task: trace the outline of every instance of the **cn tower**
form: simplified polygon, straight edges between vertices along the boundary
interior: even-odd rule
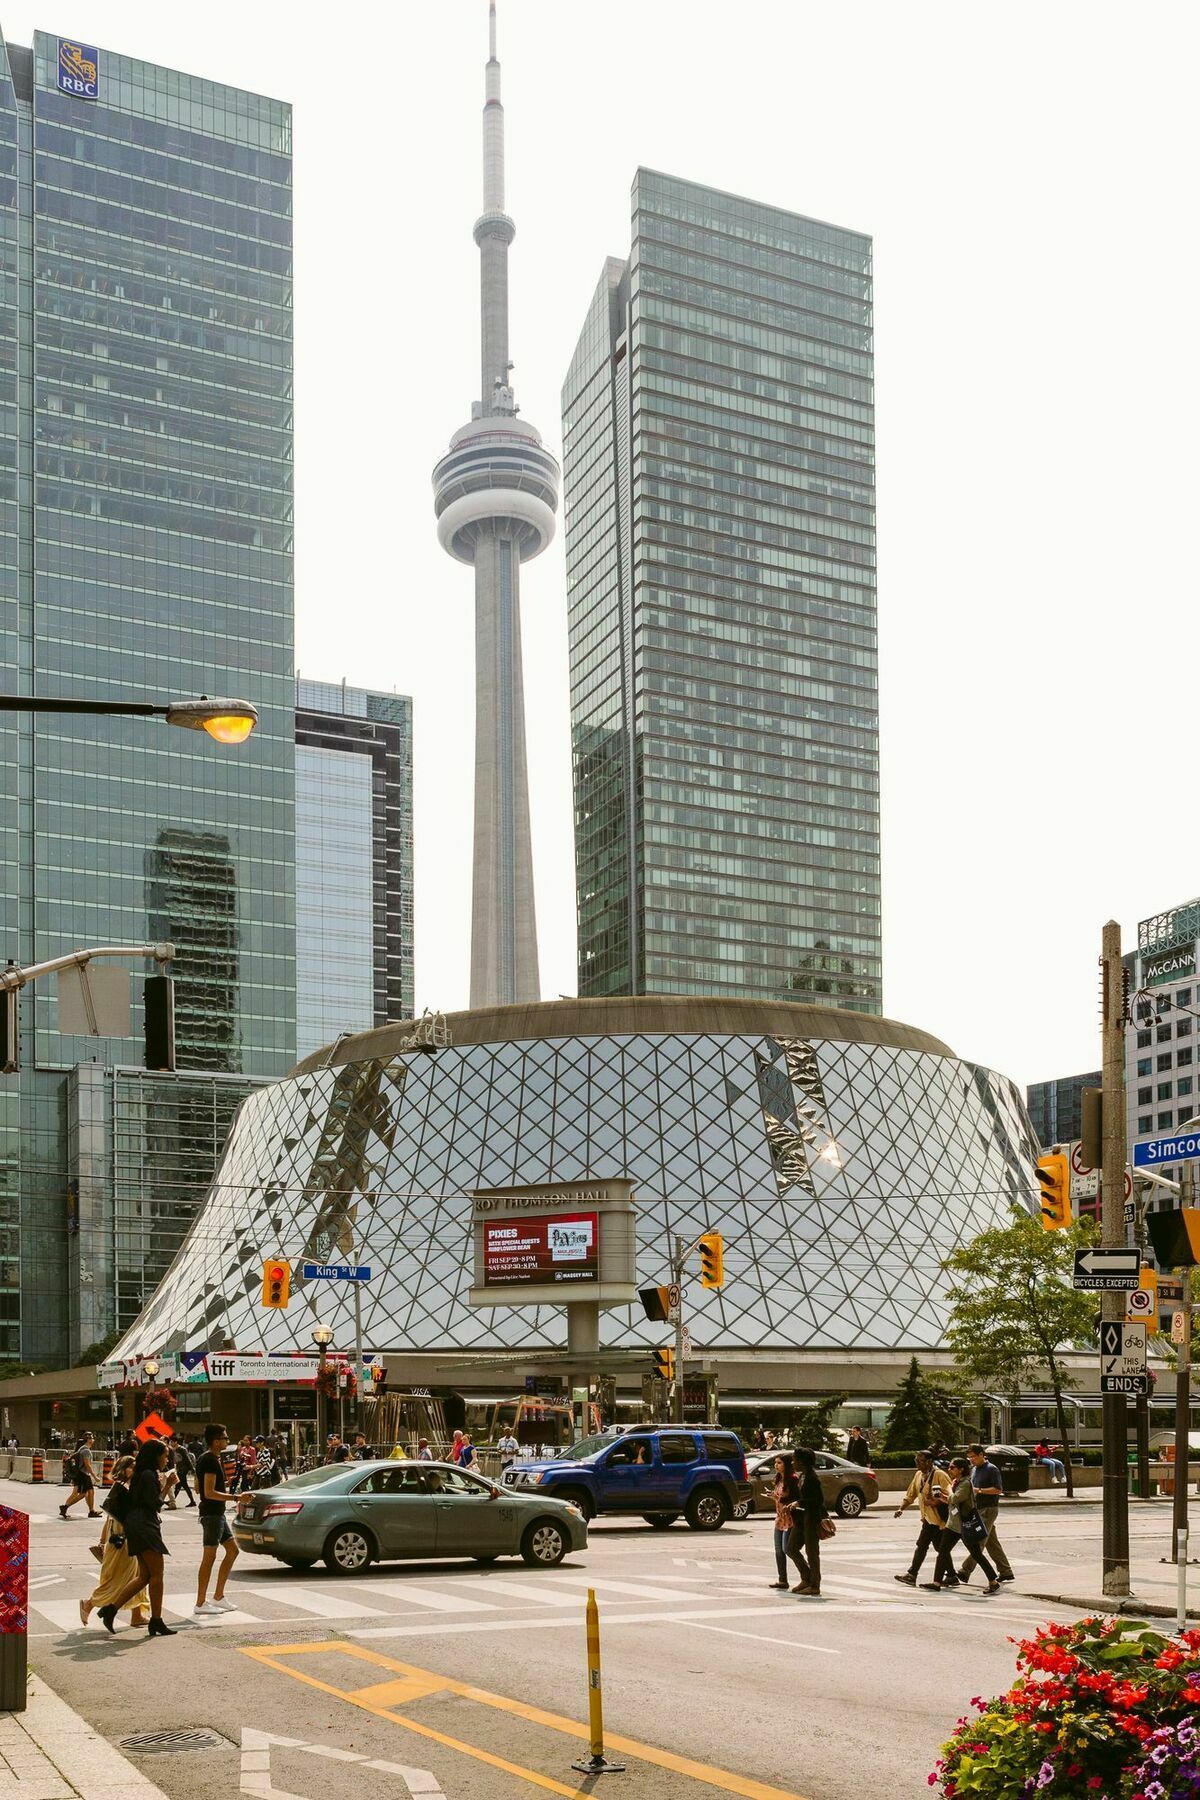
[[[472,1009],[540,999],[532,866],[520,629],[519,567],[546,547],[553,536],[560,470],[535,429],[517,417],[508,350],[508,252],[516,227],[504,209],[504,122],[496,44],[496,0],[490,0],[483,133],[483,211],[473,227],[481,263],[481,388],[469,422],[452,436],[449,452],[435,465],[433,480],[439,542],[449,554],[475,568],[476,737],[470,1005]]]

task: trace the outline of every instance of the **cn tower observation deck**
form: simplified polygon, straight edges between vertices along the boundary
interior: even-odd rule
[[[533,884],[523,690],[519,592],[519,565],[540,553],[553,537],[559,490],[559,466],[534,427],[519,418],[511,384],[508,351],[508,251],[516,228],[504,209],[504,122],[496,44],[495,0],[489,0],[490,57],[487,64],[483,129],[483,212],[473,228],[481,259],[481,397],[432,473],[438,534],[443,549],[475,570],[476,731],[470,1007],[533,1001],[540,997]]]

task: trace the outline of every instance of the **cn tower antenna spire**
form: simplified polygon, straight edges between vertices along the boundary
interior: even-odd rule
[[[559,488],[559,467],[533,426],[517,415],[508,350],[508,253],[516,228],[505,210],[504,128],[495,0],[489,0],[489,43],[483,115],[483,210],[472,233],[480,250],[481,388],[469,423],[458,430],[434,471],[435,507],[441,546],[459,561],[473,566],[475,589],[476,736],[471,974],[471,1007],[480,1008],[537,1000],[540,994],[533,884],[520,629],[519,574],[520,565],[541,553],[553,536]]]

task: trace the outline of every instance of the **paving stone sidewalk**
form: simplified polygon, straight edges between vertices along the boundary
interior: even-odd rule
[[[65,1703],[37,1676],[29,1677],[27,1709],[20,1713],[0,1712],[0,1800],[166,1800],[161,1790],[132,1765],[122,1754]]]

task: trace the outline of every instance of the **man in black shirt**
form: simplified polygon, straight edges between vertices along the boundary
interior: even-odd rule
[[[847,1460],[865,1468],[870,1464],[870,1447],[859,1426],[851,1426],[845,1453]]]
[[[226,1581],[240,1551],[225,1515],[225,1504],[235,1496],[226,1490],[221,1455],[228,1445],[228,1434],[223,1424],[211,1423],[205,1429],[206,1452],[197,1460],[196,1471],[199,1494],[198,1516],[202,1531],[203,1549],[199,1567],[197,1594],[194,1616],[203,1618],[237,1610],[235,1604],[224,1597]],[[217,1574],[212,1601],[206,1598],[209,1581],[218,1549],[223,1546],[223,1558]]]

